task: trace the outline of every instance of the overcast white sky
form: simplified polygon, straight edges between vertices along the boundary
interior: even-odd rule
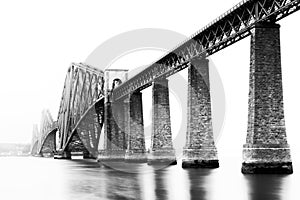
[[[1,97],[0,102],[0,142],[30,142],[33,123],[40,123],[41,112],[44,107],[50,109],[54,119],[56,119],[67,68],[71,62],[83,62],[93,50],[102,43],[112,37],[124,32],[142,28],[159,28],[171,30],[189,36],[240,1],[234,0],[214,0],[206,1],[202,0],[184,1],[165,0],[161,1],[156,0],[148,1],[133,0],[121,1],[108,1],[90,0],[86,1],[68,0],[37,1],[33,0],[20,1],[16,0],[0,1],[0,57],[1,61],[0,82]],[[221,138],[218,143],[218,148],[240,150],[245,141],[247,124],[248,82],[250,44],[249,37],[238,43],[212,56],[211,59],[218,70],[223,82],[226,98],[226,117]],[[299,25],[300,11],[281,21],[281,36],[283,80],[286,124],[289,142],[296,153],[299,139],[299,131],[300,95],[299,62],[300,30]],[[164,52],[159,51],[135,57],[130,57],[132,66],[139,66],[153,61]],[[170,113],[179,113],[178,109],[172,108]],[[151,118],[149,113],[145,113],[145,118]]]

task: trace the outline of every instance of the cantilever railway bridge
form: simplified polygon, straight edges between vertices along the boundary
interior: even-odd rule
[[[292,165],[289,146],[287,142],[284,122],[281,69],[280,40],[280,27],[277,22],[300,9],[300,0],[244,0],[181,43],[158,60],[136,75],[128,80],[127,70],[107,70],[103,71],[85,64],[71,64],[66,77],[59,110],[57,122],[53,122],[48,115],[43,115],[40,134],[35,127],[32,148],[32,154],[48,154],[52,152],[69,159],[72,152],[81,152],[83,156],[96,158],[100,161],[121,160],[129,162],[147,162],[151,164],[158,162],[176,163],[175,153],[172,142],[169,105],[168,77],[188,67],[188,124],[186,145],[183,151],[183,167],[219,167],[217,152],[213,139],[210,92],[209,83],[209,63],[207,57],[249,36],[251,37],[251,51],[247,140],[243,150],[244,161],[242,169],[243,173],[277,172],[284,173],[292,173]],[[150,154],[146,152],[145,147],[141,91],[152,85],[153,96],[153,125]],[[99,140],[102,127],[104,127],[104,149],[98,151]]]

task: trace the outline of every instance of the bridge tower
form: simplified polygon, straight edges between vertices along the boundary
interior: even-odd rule
[[[292,164],[289,146],[287,142],[283,104],[282,80],[280,46],[280,25],[274,23],[268,22],[256,24],[252,31],[251,40],[250,76],[249,93],[248,122],[248,126],[246,143],[243,148],[243,156],[242,173],[292,173]]]
[[[99,151],[98,160],[101,161],[120,161],[124,160],[125,156],[125,152],[127,148],[127,142],[128,132],[126,129],[126,108],[127,104],[126,99],[123,99],[113,102],[111,96],[113,90],[120,84],[124,82],[128,79],[128,70],[118,69],[106,69],[104,73],[104,94],[105,98],[104,103],[104,145],[103,149]]]

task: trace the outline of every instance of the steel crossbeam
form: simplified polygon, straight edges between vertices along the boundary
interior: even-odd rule
[[[264,22],[275,22],[299,10],[300,6],[300,0],[244,0],[229,10],[186,40],[177,46],[172,50],[161,58],[139,73],[116,88],[112,94],[114,102],[115,101],[135,91],[140,90],[152,85],[152,82],[156,79],[168,77],[177,72],[189,66],[191,60],[196,57],[206,57],[215,53],[225,48],[250,35],[251,34],[251,30],[257,23]]]

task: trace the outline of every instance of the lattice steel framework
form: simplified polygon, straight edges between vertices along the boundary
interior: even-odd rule
[[[32,139],[31,144],[31,155],[36,155],[37,153],[37,149],[38,151],[37,147],[39,134],[38,125],[36,124],[34,124],[33,127]]]
[[[103,112],[101,113],[95,106],[103,97],[103,91],[104,81],[103,77],[104,73],[100,70],[84,64],[78,64],[72,63],[68,70],[66,77],[63,91],[58,115],[59,143],[59,149],[64,151],[66,150],[73,151],[76,145],[84,143],[85,148],[92,148],[92,150],[97,149],[97,145],[99,141],[100,133],[98,127],[102,128],[101,122],[103,121]],[[86,118],[94,118],[87,122]],[[66,147],[69,145],[73,147]],[[75,137],[74,134],[78,134]]]
[[[57,128],[57,122],[55,121],[52,126],[52,127],[47,134],[44,135],[41,141],[41,145],[40,148],[37,153],[42,155],[46,153],[50,153],[52,156],[56,149],[56,133],[58,129]]]
[[[151,85],[154,80],[160,78],[167,77],[189,66],[192,58],[199,57],[205,57],[213,54],[221,50],[250,35],[251,34],[251,30],[257,23],[270,21],[271,22],[275,22],[299,10],[300,6],[300,0],[244,0],[232,8],[212,22],[193,35],[188,39],[180,44],[167,54],[141,72],[122,84],[113,91],[113,99],[116,100],[137,90],[141,90]]]
[[[49,111],[50,110],[43,110],[41,119],[40,128],[38,136],[38,144],[37,153],[40,153],[41,150],[45,140],[48,135],[51,131],[57,127],[57,123],[55,123]]]

